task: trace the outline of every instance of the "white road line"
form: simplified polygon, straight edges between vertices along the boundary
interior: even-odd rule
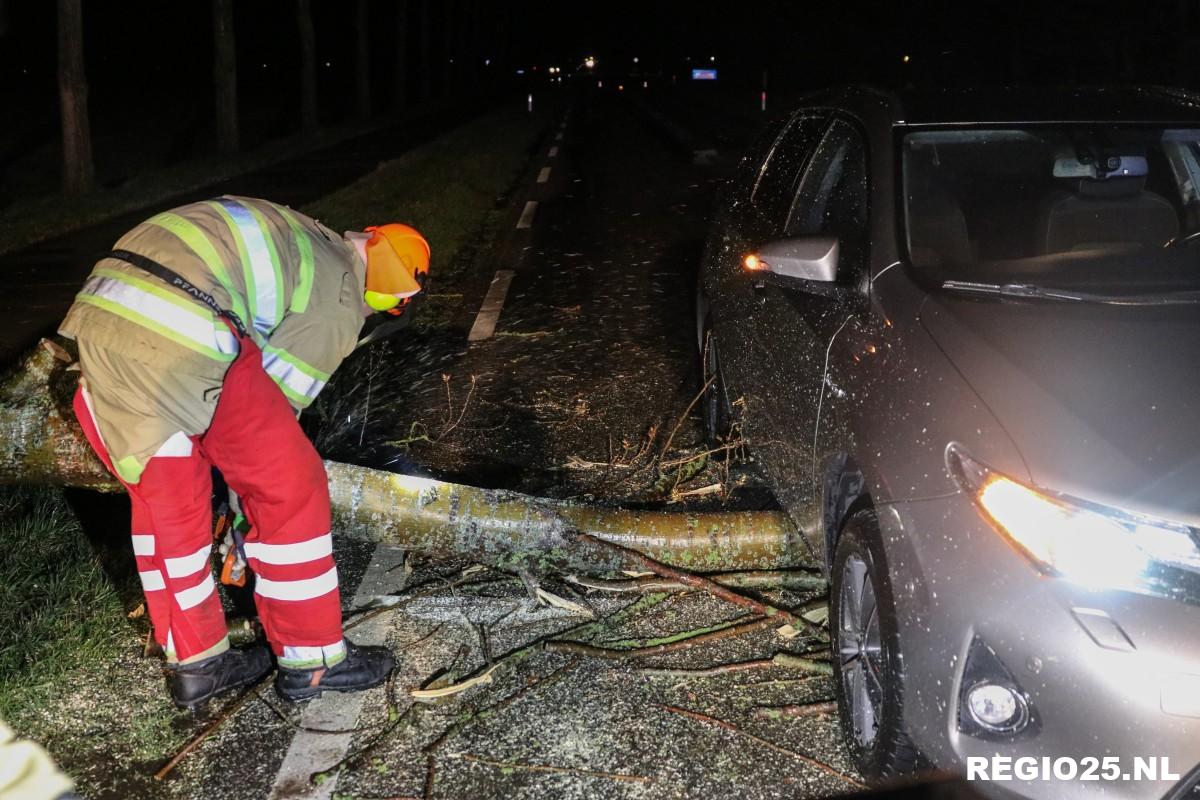
[[[564,138],[564,133],[561,131],[555,135],[555,139],[556,141],[560,141]]]
[[[556,145],[551,147],[548,152],[548,157],[553,158],[557,156],[560,148]]]
[[[551,168],[547,166],[541,169],[537,178],[537,184],[543,184],[548,182],[551,172]]]
[[[309,782],[311,773],[331,767],[343,758],[351,746],[352,734],[324,734],[301,730],[296,733],[280,767],[270,793],[271,800],[327,800],[332,797],[337,783],[337,773],[316,787]],[[306,728],[332,730],[353,730],[356,726],[366,693],[360,692],[351,694],[327,693],[309,702],[302,713],[300,724]],[[379,544],[373,553],[370,564],[357,591],[353,607],[362,607],[374,598],[397,590],[397,567],[403,563],[404,550]],[[354,642],[361,644],[384,645],[390,622],[390,615],[380,615],[357,626],[354,632]]]
[[[515,273],[511,270],[499,270],[495,275],[471,329],[468,335],[468,342],[480,341],[487,339],[493,335],[510,286]]]
[[[539,202],[532,200],[526,202],[524,208],[516,225],[516,229],[527,229],[532,227],[533,222]]]

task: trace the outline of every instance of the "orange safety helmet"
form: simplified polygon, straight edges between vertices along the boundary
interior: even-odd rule
[[[397,223],[366,227],[365,232],[372,233],[366,244],[366,270],[365,301],[374,310],[400,313],[410,297],[421,291],[429,270],[430,248],[423,236],[412,227]]]

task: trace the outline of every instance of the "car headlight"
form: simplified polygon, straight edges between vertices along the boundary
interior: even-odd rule
[[[1165,566],[1200,574],[1200,536],[1189,526],[1154,519],[1033,488],[986,467],[952,444],[947,449],[947,464],[952,475],[993,526],[1046,573],[1065,577],[1077,582],[1095,586],[1122,587],[1141,582],[1153,568]]]

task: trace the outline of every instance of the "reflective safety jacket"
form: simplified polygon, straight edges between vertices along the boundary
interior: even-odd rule
[[[221,307],[234,312],[263,351],[263,365],[297,411],[309,405],[355,345],[363,323],[364,265],[351,244],[312,218],[266,200],[226,196],[161,213],[136,226],[113,245],[161,263],[213,297]],[[101,435],[121,477],[136,484],[147,461],[175,434],[198,435],[208,429],[226,370],[238,354],[237,338],[207,305],[155,276],[119,259],[99,260],[60,327],[60,333],[79,342],[82,372]]]

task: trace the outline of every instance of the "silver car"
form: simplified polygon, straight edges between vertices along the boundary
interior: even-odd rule
[[[697,340],[706,370],[706,424],[713,438],[745,437],[782,505],[830,575],[833,655],[840,668],[838,699],[845,740],[864,774],[879,779],[928,765],[961,773],[1011,757],[1030,767],[1002,787],[1030,797],[1110,796],[1148,798],[1200,796],[1200,656],[1200,97],[1169,89],[995,90],[891,94],[860,87],[818,95],[772,128],[744,159],[720,202],[698,283]]]

